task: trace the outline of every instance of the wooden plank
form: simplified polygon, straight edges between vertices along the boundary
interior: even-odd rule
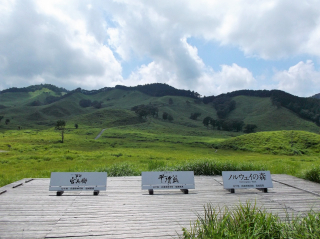
[[[279,214],[280,218],[285,218],[287,214],[307,212],[311,207],[315,210],[320,210],[319,197],[298,188],[304,188],[313,192],[320,192],[320,185],[286,175],[271,175],[277,182],[273,181],[274,186],[267,194],[254,189],[244,189],[232,194],[222,188],[222,176],[195,176],[195,182],[196,188],[187,194],[183,194],[179,191],[159,191],[151,197],[146,190],[141,190],[141,177],[130,177],[108,178],[108,190],[100,193],[98,197],[93,197],[92,193],[83,191],[69,192],[60,197],[56,197],[54,192],[49,192],[49,179],[35,179],[27,183],[25,179],[0,188],[8,191],[0,196],[0,232],[1,238],[38,238],[69,237],[80,238],[92,236],[99,238],[167,238],[177,237],[177,232],[182,233],[181,228],[185,227],[189,228],[191,222],[197,219],[196,212],[203,216],[203,206],[210,202],[213,206],[227,206],[231,209],[242,203],[249,201],[262,207],[270,212]],[[20,183],[24,184],[16,188],[11,187]],[[293,187],[295,183],[298,187]]]

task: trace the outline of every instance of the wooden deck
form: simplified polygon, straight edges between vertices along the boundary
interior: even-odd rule
[[[254,189],[237,190],[234,195],[223,189],[221,176],[195,176],[196,190],[189,190],[189,194],[184,194],[177,190],[155,191],[155,195],[149,195],[147,190],[141,191],[141,177],[107,177],[107,191],[100,192],[99,196],[93,196],[91,192],[66,192],[61,196],[56,196],[54,192],[49,192],[49,179],[35,179],[29,182],[25,179],[0,188],[0,205],[0,238],[63,238],[67,237],[80,238],[173,238],[180,234],[182,227],[190,227],[190,222],[196,219],[196,213],[202,213],[204,204],[210,203],[216,206],[228,205],[230,207],[249,200],[254,203],[265,208],[269,211],[284,217],[286,212],[290,214],[307,212],[312,208],[316,211],[320,211],[320,184],[310,182],[287,175],[272,175],[274,188],[269,189],[269,193],[264,193]]]

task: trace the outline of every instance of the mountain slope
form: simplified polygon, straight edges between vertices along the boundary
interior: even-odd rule
[[[56,121],[62,119],[74,123],[107,127],[140,123],[151,120],[150,116],[141,120],[130,108],[139,105],[152,105],[158,108],[158,118],[153,119],[153,123],[169,127],[185,127],[206,130],[201,121],[207,116],[218,119],[217,112],[212,102],[204,104],[201,99],[195,97],[196,92],[177,90],[172,87],[162,84],[152,84],[144,86],[130,87],[118,86],[114,88],[105,88],[95,91],[86,91],[79,88],[73,91],[55,91],[51,89],[61,89],[50,85],[49,89],[42,85],[42,87],[29,87],[33,90],[26,93],[26,87],[22,90],[16,89],[12,91],[2,91],[0,95],[0,115],[11,121],[6,126],[3,119],[0,123],[0,129],[15,129],[19,126],[36,128],[43,127],[52,127]],[[319,127],[311,121],[307,120],[285,107],[275,103],[270,91],[249,91],[245,90],[226,94],[234,103],[235,108],[226,115],[226,120],[232,120],[237,119],[241,120],[246,124],[254,124],[258,127],[256,131],[289,130],[301,130],[319,133]],[[80,107],[80,100],[86,100],[90,102],[100,102],[102,107]],[[162,116],[164,112],[169,114],[175,119],[171,122],[163,120]],[[192,113],[200,113],[201,115],[196,121],[189,118]],[[315,104],[313,109],[316,114],[318,101],[314,99],[311,104]],[[174,95],[153,96],[170,92]],[[277,92],[279,97],[287,94],[283,92]],[[291,96],[290,97],[299,102],[298,98]],[[190,97],[181,96],[190,93]],[[141,91],[149,91],[147,95]],[[301,102],[309,102],[302,98]],[[284,104],[291,104],[288,100]],[[213,133],[216,131],[207,131]]]
[[[313,132],[319,132],[319,127],[315,123],[301,118],[297,115],[291,111],[284,107],[279,108],[273,105],[269,97],[263,97],[265,98],[257,97],[241,96],[237,96],[232,99],[236,101],[236,106],[235,110],[231,111],[228,116],[229,119],[239,119],[243,120],[247,124],[256,124],[258,127],[258,131],[288,130],[303,130]]]

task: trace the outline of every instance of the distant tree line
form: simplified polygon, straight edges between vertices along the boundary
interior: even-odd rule
[[[147,105],[141,104],[143,105],[138,105],[131,108],[131,110],[135,112],[139,117],[140,118],[147,118],[149,115],[155,118],[158,118],[159,114],[159,110],[157,106],[151,104]],[[162,117],[163,120],[173,121],[173,116],[170,114],[166,112],[163,112]]]
[[[92,101],[88,99],[82,99],[79,101],[79,105],[84,108],[88,107],[92,107],[91,106],[97,109],[100,109],[102,107],[102,103],[104,102],[100,101]]]
[[[236,102],[229,97],[225,96],[224,97],[220,97],[213,100],[213,104],[215,109],[216,109],[217,113],[217,116],[221,119],[225,119],[229,112],[230,112],[235,109],[236,105]]]
[[[315,122],[319,127],[320,125],[320,100],[315,98],[304,98],[295,96],[282,91],[273,91],[273,93],[271,97],[272,104],[278,107],[284,107],[292,111],[298,115],[302,118]]]
[[[149,115],[151,115],[153,117],[158,117],[158,107],[155,107],[157,106],[151,104],[147,105],[141,104],[143,105],[138,105],[131,108],[131,110],[138,114],[140,118],[145,118]]]
[[[235,91],[218,95],[219,96],[207,96],[209,97],[204,96],[203,99],[203,103],[207,104],[213,102],[214,100],[214,99],[222,97],[228,97],[230,98],[242,95],[246,96],[259,97],[271,97],[273,91],[277,91],[275,90],[270,91],[268,90],[237,90],[239,91]]]
[[[98,90],[86,90],[79,88],[76,89],[72,91],[72,93],[76,93],[77,92],[87,95],[94,95],[102,92],[106,92],[115,89],[112,87],[106,87],[102,88]]]
[[[319,93],[317,95],[316,93],[313,97],[312,95],[312,98],[320,99],[320,93]]]
[[[252,133],[257,127],[256,125],[252,124],[246,124],[246,126],[242,120],[230,120],[218,119],[214,119],[208,116],[203,119],[203,125],[209,128],[226,131],[234,131],[238,132],[242,131],[246,133]]]
[[[170,95],[171,96],[181,96],[188,97],[196,99],[200,98],[200,94],[196,92],[188,90],[180,90],[166,84],[158,83],[153,83],[155,84],[137,85],[139,86],[130,87],[119,85],[115,86],[116,89],[126,90],[127,91],[131,91],[136,90],[148,95],[158,97]]]
[[[52,91],[58,93],[67,92],[69,91],[64,88],[60,87],[53,86],[55,85],[47,84],[42,84],[38,85],[34,85],[26,87],[20,88],[14,87],[0,91],[0,93],[6,93],[13,92],[11,93],[22,92],[34,92],[41,89],[46,88]]]
[[[235,107],[234,103],[229,102],[225,99],[242,95],[246,96],[261,97],[270,97],[272,104],[278,108],[284,107],[292,111],[302,118],[315,122],[320,127],[320,99],[317,98],[317,96],[305,98],[292,95],[286,92],[279,90],[240,90],[232,92],[223,94],[217,96],[213,96],[203,97],[203,103],[208,104],[213,103],[217,111],[218,117],[222,118]]]

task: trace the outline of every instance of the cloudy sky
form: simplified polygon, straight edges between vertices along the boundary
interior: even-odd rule
[[[229,92],[242,89],[280,89],[295,95],[307,97],[320,92],[320,0],[230,0],[226,1],[216,0],[94,0],[0,0],[0,90],[12,87],[24,87],[35,84],[48,83],[71,90],[80,87],[84,89],[99,89],[106,86],[124,85],[131,86],[158,82],[165,83],[180,89],[192,90],[206,96]]]

